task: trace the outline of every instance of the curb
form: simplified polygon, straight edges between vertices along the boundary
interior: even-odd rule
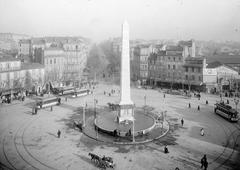
[[[110,142],[102,140],[96,138],[91,136],[84,132],[84,129],[82,132],[84,135],[96,141],[102,142],[108,144],[124,145],[134,145],[148,143],[153,141],[159,139],[164,136],[169,132],[170,126],[168,121],[167,120],[163,121],[166,122],[168,126],[167,125],[167,130],[161,135],[155,138],[143,141],[137,142],[132,143],[134,142]]]

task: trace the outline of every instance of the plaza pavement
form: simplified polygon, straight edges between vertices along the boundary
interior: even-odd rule
[[[190,99],[179,96],[167,95],[163,99],[163,94],[155,90],[147,90],[132,88],[132,99],[136,105],[140,107],[144,105],[144,96],[146,95],[146,101],[147,105],[153,107],[155,112],[166,110],[166,118],[170,123],[170,129],[168,134],[162,138],[146,144],[123,146],[103,143],[89,138],[77,130],[72,128],[72,121],[80,118],[82,106],[87,103],[89,110],[93,107],[94,98],[98,100],[98,107],[104,106],[107,102],[118,103],[119,97],[117,94],[110,97],[102,94],[104,90],[110,92],[111,89],[119,90],[118,86],[101,84],[94,90],[94,94],[86,97],[64,100],[62,105],[54,107],[52,113],[49,108],[39,111],[37,115],[31,115],[31,108],[34,100],[28,99],[23,102],[16,101],[11,105],[4,104],[0,106],[0,158],[1,162],[0,166],[4,169],[29,169],[41,169],[45,170],[52,169],[58,169],[60,170],[69,169],[73,170],[78,169],[89,170],[98,169],[87,154],[90,152],[103,156],[112,156],[117,170],[143,170],[147,169],[158,170],[174,170],[177,166],[181,169],[200,169],[200,159],[206,153],[209,164],[209,169],[230,169],[233,167],[240,167],[237,163],[239,159],[240,140],[234,151],[232,150],[234,142],[233,138],[228,136],[235,130],[232,136],[236,138],[239,133],[234,125],[221,118],[213,113],[213,105],[219,96],[208,95],[202,94],[201,100],[194,98]],[[163,147],[167,144],[170,152],[169,154],[163,154]],[[200,136],[200,130],[203,126],[205,130],[206,136]],[[62,132],[61,137],[57,138],[57,131],[59,128]],[[180,124],[181,118],[185,118],[183,128]],[[88,111],[86,117],[91,117],[92,112]],[[191,109],[188,108],[188,102],[191,102]],[[198,104],[202,110],[197,111]],[[209,105],[204,104],[207,98]]]

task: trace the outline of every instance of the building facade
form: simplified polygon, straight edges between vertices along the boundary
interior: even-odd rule
[[[83,71],[86,66],[87,62],[87,58],[88,50],[87,46],[84,43],[80,42],[68,42],[63,44],[64,56],[65,56],[64,71],[64,79],[67,84],[72,83],[76,85],[79,85],[80,82],[83,77]]]
[[[203,91],[205,90],[204,82],[203,77],[205,68],[206,70],[206,61],[205,57],[187,57],[185,60],[183,67],[184,76],[183,74],[183,76],[184,84],[187,85],[189,90],[194,89],[194,90]]]
[[[2,55],[0,55],[0,91],[2,92],[6,90],[19,88],[23,88],[27,90],[37,90],[41,91],[41,88],[44,81],[44,66],[39,64],[29,64],[23,63],[18,59],[14,58],[10,56]]]
[[[29,39],[22,39],[24,40],[20,40],[18,44],[18,54],[21,55],[26,55],[30,56],[32,53],[32,41]]]
[[[204,82],[206,85],[207,92],[217,92],[225,90],[231,90],[235,88],[236,80],[239,79],[239,75],[238,70],[235,69],[227,65],[225,65],[219,62],[213,62],[208,64],[207,64],[206,68],[203,73],[204,74],[203,76]]]
[[[64,80],[63,73],[64,75],[65,63],[65,55],[63,49],[58,47],[49,47],[44,50],[44,59],[45,73],[45,80],[46,82],[50,82],[54,84],[58,84]],[[40,48],[39,50],[41,51]]]

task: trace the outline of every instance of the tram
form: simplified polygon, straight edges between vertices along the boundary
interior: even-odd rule
[[[77,90],[75,91],[73,96],[71,97],[76,97],[85,96],[89,94],[90,92],[90,90],[88,89],[83,89],[81,90]]]
[[[41,109],[42,108],[50,107],[56,105],[60,105],[61,103],[61,98],[57,97],[51,97],[49,98],[40,98],[38,99],[36,104],[37,108]]]
[[[239,115],[237,111],[230,106],[226,104],[225,104],[222,102],[218,102],[215,104],[214,111],[215,113],[223,117],[232,122],[237,122],[239,118]]]
[[[75,91],[75,87],[60,87],[58,88],[54,88],[54,94],[61,96],[70,95],[74,95]]]

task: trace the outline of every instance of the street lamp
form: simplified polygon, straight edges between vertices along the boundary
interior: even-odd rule
[[[86,106],[85,102],[84,101],[83,112],[83,127],[85,127],[85,118]]]
[[[97,116],[96,107],[97,101],[98,100],[94,99],[94,109],[95,121],[98,121],[97,120]],[[98,127],[96,126],[95,125],[96,129],[96,139],[98,139]],[[97,123],[98,122],[96,122],[96,123]]]

